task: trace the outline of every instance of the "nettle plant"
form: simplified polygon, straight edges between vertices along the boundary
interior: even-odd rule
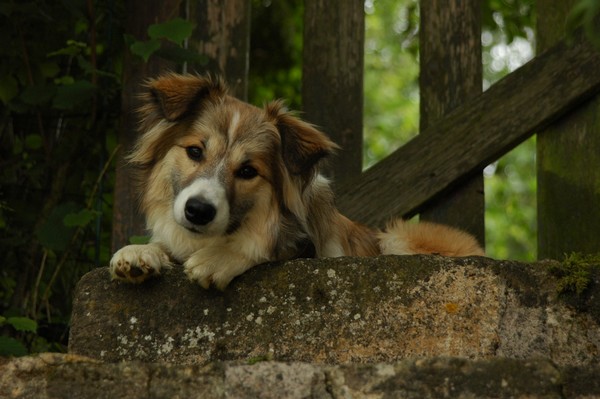
[[[131,53],[139,57],[145,62],[153,55],[172,61],[178,64],[188,63],[194,63],[198,65],[204,65],[207,61],[207,57],[187,49],[187,41],[191,36],[195,26],[193,23],[181,18],[176,18],[165,22],[151,25],[147,28],[148,40],[139,40],[131,35],[125,35],[125,42],[127,43]]]

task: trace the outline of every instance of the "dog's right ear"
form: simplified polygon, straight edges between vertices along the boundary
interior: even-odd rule
[[[188,115],[202,110],[202,105],[209,101],[215,101],[227,94],[227,90],[222,80],[208,76],[185,75],[170,73],[151,80],[146,85],[147,91],[142,97],[144,104],[139,110],[143,124],[147,125],[162,119],[172,122],[180,119]]]

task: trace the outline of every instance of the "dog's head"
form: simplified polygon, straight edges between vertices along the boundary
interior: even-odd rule
[[[172,218],[187,230],[208,235],[222,235],[234,232],[251,217],[262,219],[263,223],[282,207],[293,210],[300,208],[301,192],[316,174],[319,161],[337,148],[325,135],[311,125],[297,118],[286,110],[281,102],[274,102],[261,109],[230,97],[222,81],[208,77],[169,74],[148,83],[140,113],[143,133],[128,160],[143,171],[143,206],[146,214],[172,212]]]

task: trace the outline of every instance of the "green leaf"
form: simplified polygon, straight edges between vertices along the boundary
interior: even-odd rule
[[[23,141],[18,137],[15,137],[12,150],[13,155],[17,155],[22,154],[24,147]]]
[[[75,45],[72,43],[68,43],[68,46],[58,50],[51,52],[47,54],[48,57],[61,56],[61,55],[70,56],[70,57],[75,56],[81,53],[83,49],[82,47]]]
[[[149,58],[154,52],[160,48],[160,41],[156,39],[152,39],[148,41],[137,41],[130,45],[130,49],[132,53],[139,56],[146,62],[147,62]]]
[[[150,237],[148,236],[131,236],[129,239],[130,244],[140,245],[144,245],[149,243],[150,241]]]
[[[56,95],[53,102],[53,106],[58,109],[68,110],[72,109],[76,106],[86,102],[92,97],[95,92],[96,88],[91,82],[84,80],[79,80],[71,84],[58,87]]]
[[[63,220],[64,225],[68,227],[84,227],[96,218],[97,212],[87,209],[83,209],[78,212],[70,213],[65,216]]]
[[[70,241],[70,238],[73,232],[73,228],[64,225],[63,221],[66,215],[76,212],[81,208],[73,203],[66,203],[59,205],[53,209],[45,223],[40,227],[36,234],[41,244],[46,248],[51,250],[60,251],[65,250]]]
[[[194,28],[194,24],[181,18],[175,18],[175,19],[158,24],[151,25],[148,29],[148,33],[151,39],[159,39],[163,38],[171,41],[179,45],[181,45],[185,39],[190,37]]]
[[[75,34],[80,35],[78,34],[84,33],[89,31],[89,27],[88,22],[84,19],[79,19],[75,24],[75,29],[74,27],[75,33]]]
[[[133,35],[129,34],[123,34],[123,36],[124,42],[127,47],[129,47],[137,41],[137,40]]]
[[[5,105],[18,94],[18,87],[17,82],[15,78],[9,75],[4,75],[6,76],[0,77],[0,99]]]
[[[75,80],[72,76],[68,75],[58,78],[54,79],[54,83],[58,85],[67,85],[72,84],[76,81]]]
[[[18,331],[32,332],[35,333],[37,332],[37,322],[29,318],[25,317],[10,317],[5,321],[13,327]]]
[[[3,15],[8,17],[12,14],[14,6],[13,5],[8,3],[9,2],[3,2],[1,3],[0,4],[0,14],[4,14]]]
[[[56,87],[52,85],[46,86],[29,86],[24,89],[19,98],[25,103],[29,105],[37,105],[45,103],[52,99],[56,92]]]
[[[49,62],[44,62],[40,63],[39,68],[40,71],[44,77],[48,78],[52,78],[56,76],[60,72],[60,68],[56,62],[48,61]]]
[[[43,140],[41,136],[36,134],[32,134],[25,137],[25,144],[26,148],[33,150],[36,150],[42,147],[43,143]]]
[[[18,357],[23,356],[27,356],[28,352],[26,348],[22,343],[17,340],[13,338],[4,336],[0,336],[0,356],[14,356]]]

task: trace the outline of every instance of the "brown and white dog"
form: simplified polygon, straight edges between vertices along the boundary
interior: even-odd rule
[[[142,134],[128,160],[139,171],[142,209],[152,236],[149,245],[127,245],[115,253],[110,263],[110,272],[114,279],[138,283],[176,262],[182,263],[188,277],[207,289],[211,284],[223,290],[232,279],[254,266],[269,261],[284,260],[307,255],[309,247],[317,257],[366,256],[394,254],[435,253],[450,256],[483,255],[483,251],[474,238],[466,233],[444,226],[423,223],[413,224],[399,220],[390,224],[385,231],[377,231],[351,221],[337,211],[329,181],[319,174],[319,161],[336,150],[337,146],[313,126],[299,119],[285,109],[281,102],[275,101],[261,109],[229,96],[221,80],[200,76],[168,74],[150,82],[140,110]]]

